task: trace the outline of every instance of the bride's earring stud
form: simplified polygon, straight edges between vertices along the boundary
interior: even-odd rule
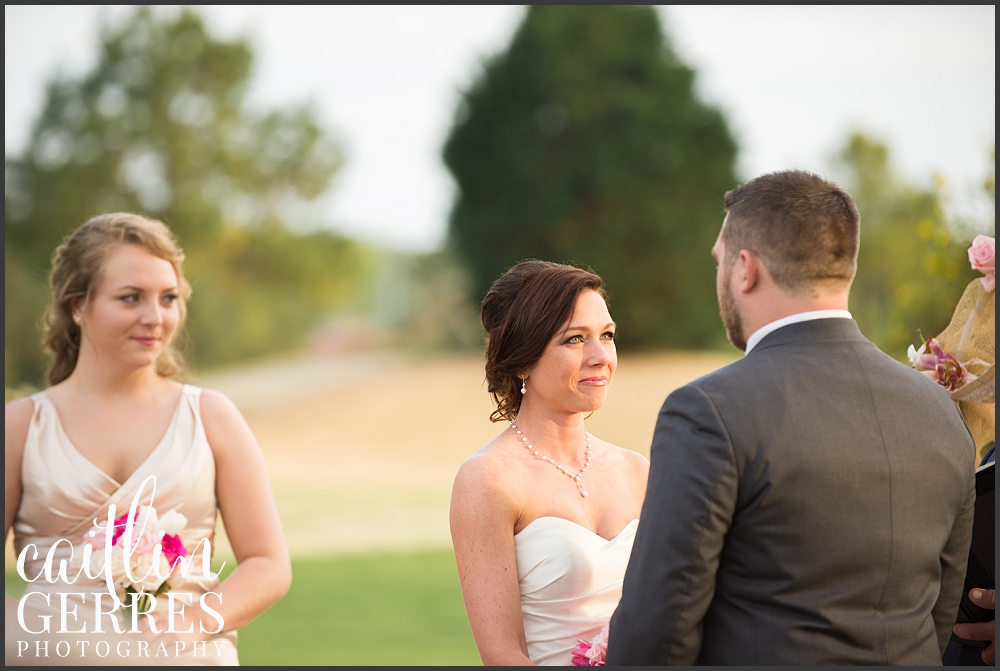
[[[73,322],[79,325],[81,320],[80,315],[76,313],[75,312],[72,316]]]
[[[522,394],[522,395],[526,394],[526,385],[525,387],[526,382],[526,378],[522,378],[522,384],[520,390]]]

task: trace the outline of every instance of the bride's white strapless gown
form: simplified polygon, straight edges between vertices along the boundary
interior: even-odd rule
[[[638,519],[632,520],[614,537],[609,540],[572,521],[558,517],[547,516],[535,519],[514,536],[520,599],[529,657],[537,665],[569,665],[578,639],[588,640],[597,635],[613,614],[621,597],[623,580],[634,540]]]

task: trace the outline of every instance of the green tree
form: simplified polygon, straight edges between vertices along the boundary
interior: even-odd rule
[[[364,258],[352,243],[321,230],[304,235],[287,225],[296,211],[326,190],[341,161],[341,153],[307,106],[264,112],[249,109],[244,100],[254,56],[247,40],[222,41],[211,37],[198,15],[188,9],[169,19],[159,19],[149,8],[140,8],[119,24],[102,27],[98,64],[81,80],[57,78],[48,87],[46,100],[23,155],[5,160],[6,383],[39,382],[45,363],[39,344],[38,322],[47,300],[45,284],[53,249],[65,236],[90,217],[101,212],[136,211],[162,219],[172,228],[188,255],[187,270],[194,288],[188,329],[195,363],[220,363],[295,345],[317,318],[350,295]]]
[[[856,132],[848,140],[839,157],[840,170],[845,174],[844,186],[856,201],[862,218],[858,272],[852,289],[851,310],[863,332],[884,351],[904,361],[907,345],[920,342],[917,328],[927,337],[934,336],[946,327],[967,283],[980,275],[971,269],[967,255],[968,241],[960,238],[942,208],[940,187],[922,188],[906,183],[893,172],[887,146]]]
[[[736,184],[734,165],[737,147],[720,112],[698,100],[693,90],[694,72],[675,55],[654,10],[648,7],[544,6],[530,8],[507,50],[486,63],[482,72],[464,96],[443,156],[460,189],[450,220],[450,240],[471,271],[473,297],[477,305],[493,281],[509,266],[530,257],[589,265],[606,279],[624,345],[702,346],[724,340],[714,296],[714,266],[709,253],[723,219],[722,195]]]

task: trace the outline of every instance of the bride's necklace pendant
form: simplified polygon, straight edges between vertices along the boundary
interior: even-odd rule
[[[589,439],[589,435],[585,430],[586,452],[585,464],[582,469],[575,475],[565,467],[549,457],[542,454],[532,446],[523,435],[516,425],[513,420],[508,420],[510,425],[525,446],[534,456],[550,463],[561,472],[574,481],[582,497],[586,498],[590,495],[584,488],[581,480],[582,476],[589,466],[591,461],[591,445]]]

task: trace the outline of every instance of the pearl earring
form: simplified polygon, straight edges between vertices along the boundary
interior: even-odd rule
[[[79,314],[75,313],[72,316],[73,321],[77,324],[80,324],[81,319]]]
[[[522,395],[526,394],[526,378],[522,378],[522,385],[520,391]]]

